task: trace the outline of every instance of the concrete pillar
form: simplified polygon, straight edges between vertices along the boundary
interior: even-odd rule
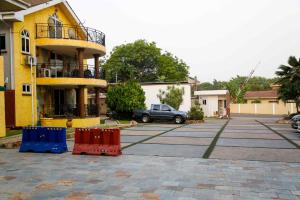
[[[95,70],[95,78],[98,79],[100,78],[99,67],[99,59],[100,55],[98,54],[94,54],[94,58]]]
[[[79,112],[79,116],[80,118],[84,118],[85,116],[85,111],[84,96],[84,87],[82,86],[80,86],[79,91],[79,100],[78,98],[79,102],[78,106]]]
[[[78,55],[78,59],[79,73],[79,77],[82,78],[84,77],[84,71],[83,60],[83,56],[84,48],[77,48]]]
[[[96,116],[99,117],[100,115],[100,88],[95,88],[95,100],[96,108],[97,112],[96,110]]]
[[[4,57],[0,56],[0,137],[2,137],[6,136],[6,130],[5,113],[5,103],[4,86],[4,63],[3,58]]]

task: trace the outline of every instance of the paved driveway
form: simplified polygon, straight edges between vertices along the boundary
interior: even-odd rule
[[[227,120],[208,120],[203,124],[193,125],[155,124],[145,124],[120,131],[123,150],[123,156],[114,157],[79,155],[75,156],[70,153],[57,154],[18,153],[16,149],[10,150],[0,149],[0,199],[65,199],[69,200],[98,199],[124,200],[129,199],[164,199],[168,200],[221,199],[239,199],[243,200],[252,199],[258,200],[291,199],[295,200],[300,198],[300,182],[299,137],[299,133],[294,132],[288,125],[279,125],[275,123],[276,118],[258,117],[235,117],[227,123]],[[71,138],[68,142],[69,149],[72,150],[73,141]],[[266,161],[280,161],[278,162],[264,162]],[[202,159],[206,156],[210,159]]]

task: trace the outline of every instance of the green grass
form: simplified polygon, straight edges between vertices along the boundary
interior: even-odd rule
[[[132,120],[118,120],[120,124],[130,124],[130,121]]]
[[[18,130],[10,130],[7,132],[5,137],[10,137],[11,136],[18,135],[22,134],[22,130],[20,129]]]

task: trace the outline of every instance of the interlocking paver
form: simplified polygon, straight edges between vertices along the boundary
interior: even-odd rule
[[[188,157],[197,158],[201,158],[207,148],[207,146],[201,146],[181,145],[175,145],[155,144],[138,144],[136,145],[131,147],[123,150],[123,154],[144,155],[151,155],[168,156],[185,157],[190,158]]]
[[[267,133],[268,134],[260,133],[245,133],[241,131],[240,133],[232,133],[226,132],[221,134],[221,137],[224,138],[250,138],[255,139],[253,138],[260,139],[281,139],[283,138],[275,134],[271,134]]]
[[[143,143],[149,143],[166,144],[178,144],[195,145],[206,145],[206,146],[210,145],[211,142],[213,138],[197,138],[179,137],[155,137],[155,138],[148,140],[145,142]]]
[[[166,136],[170,137],[168,136],[181,137],[201,137],[199,138],[204,137],[215,137],[216,133],[208,132],[192,132],[176,131],[173,131],[166,133],[162,135],[162,137]]]
[[[286,149],[264,148],[254,148],[232,147],[223,147],[217,146],[214,150],[210,158],[227,159],[238,160],[253,160],[272,161],[293,162],[300,162],[300,150],[298,149]]]
[[[217,145],[218,146],[224,146],[241,147],[245,147],[264,148],[262,147],[269,148],[280,148],[278,149],[287,148],[291,148],[291,149],[295,148],[295,146],[285,140],[280,140],[254,139],[234,139],[222,138],[218,140]]]

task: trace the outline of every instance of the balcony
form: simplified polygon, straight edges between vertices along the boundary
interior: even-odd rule
[[[103,70],[99,69],[98,73],[95,73],[95,67],[92,65],[83,65],[83,74],[80,73],[80,68],[78,65],[74,65],[66,64],[68,65],[61,64],[57,64],[43,63],[37,65],[37,70],[36,74],[37,78],[37,85],[42,86],[42,85],[63,86],[78,86],[80,85],[89,86],[106,87],[106,81],[102,79],[104,79],[104,75]]]
[[[42,106],[44,111],[43,115],[47,118],[75,118],[80,116],[79,113],[79,105],[75,104],[48,104]],[[84,116],[87,117],[95,117],[97,114],[97,108],[96,104],[88,104],[84,105]]]
[[[68,55],[73,55],[76,53],[76,49],[81,48],[85,48],[84,55],[85,58],[92,58],[94,54],[105,55],[106,51],[105,46],[105,34],[98,30],[82,26],[62,25],[55,25],[44,23],[36,24],[36,44],[38,47],[42,47],[49,50],[59,52]]]

